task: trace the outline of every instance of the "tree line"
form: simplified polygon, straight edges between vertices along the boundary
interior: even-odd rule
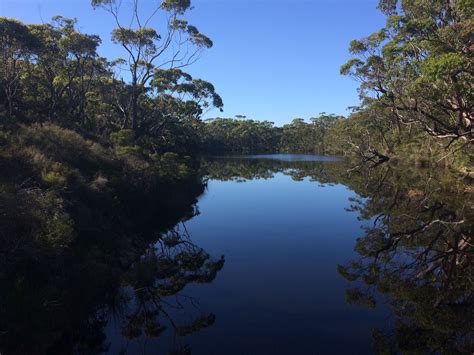
[[[215,118],[206,120],[202,130],[202,151],[210,153],[237,153],[241,154],[256,153],[275,153],[279,152],[296,153],[335,154],[341,153],[331,143],[332,128],[345,117],[332,114],[321,113],[319,116],[310,118],[310,123],[301,118],[296,118],[281,127],[275,126],[273,122],[252,120],[240,115],[235,118]]]

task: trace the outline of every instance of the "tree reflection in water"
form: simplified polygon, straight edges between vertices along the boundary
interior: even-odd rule
[[[428,169],[404,168],[382,164],[371,168],[358,166],[355,170],[349,162],[298,162],[236,159],[226,160],[215,159],[205,162],[206,174],[212,179],[242,181],[250,179],[267,179],[279,172],[290,176],[297,181],[307,178],[321,184],[344,184],[361,197],[352,199],[348,210],[358,212],[360,220],[364,221],[363,236],[357,239],[355,249],[360,258],[338,266],[339,273],[348,280],[353,281],[356,287],[347,290],[346,298],[349,303],[361,304],[370,308],[375,307],[378,301],[390,304],[392,323],[391,329],[377,329],[373,330],[374,350],[378,353],[474,353],[474,239],[474,188],[471,182],[444,169]]]
[[[204,190],[204,184],[197,179],[191,179],[184,185],[160,184],[159,189],[140,195],[137,191],[123,192],[119,201],[114,194],[107,192],[101,194],[89,189],[74,194],[74,204],[65,215],[62,208],[55,208],[61,201],[52,199],[47,192],[32,188],[22,188],[8,183],[0,184],[0,350],[1,354],[90,354],[108,351],[112,342],[106,335],[106,330],[111,321],[117,325],[119,338],[134,339],[141,336],[152,338],[160,337],[167,330],[175,335],[174,351],[183,353],[189,350],[180,340],[183,336],[213,324],[213,314],[199,314],[199,308],[182,301],[181,291],[190,283],[211,283],[224,263],[224,258],[214,259],[190,240],[183,223],[196,214],[195,200]],[[180,306],[187,317],[178,320],[172,310]],[[180,227],[171,228],[178,223]]]
[[[472,186],[445,171],[421,170],[401,171],[385,167],[364,175],[363,184],[355,191],[368,199],[352,201],[351,209],[360,212],[360,218],[371,222],[370,226],[364,229],[364,235],[356,240],[356,250],[361,258],[337,269],[346,278],[352,281],[359,280],[359,287],[347,290],[347,298],[349,302],[375,306],[378,294],[385,295],[393,314],[393,329],[389,331],[375,330],[373,334],[376,351],[382,353],[404,352],[427,353],[472,353],[474,349],[474,309],[473,305],[474,277],[474,243],[473,239],[474,207]]]
[[[62,222],[61,215],[49,212],[55,205],[47,195],[31,189],[14,193],[10,186],[0,185],[0,238],[0,351],[4,354],[32,354],[97,353],[110,349],[105,329],[113,318],[120,337],[132,340],[143,337],[159,338],[173,333],[175,353],[191,353],[184,336],[213,324],[214,316],[208,313],[201,314],[192,299],[181,293],[187,284],[212,282],[224,263],[224,258],[214,259],[190,240],[182,222],[194,216],[196,199],[204,190],[205,183],[193,181],[183,186],[167,187],[148,196],[139,196],[134,192],[126,204],[130,209],[118,208],[113,196],[80,193],[75,204],[79,208],[71,211],[75,221],[73,239],[61,240],[52,231],[64,233],[70,226]],[[392,328],[373,330],[374,346],[377,353],[472,353],[474,349],[473,274],[474,252],[473,242],[474,204],[472,183],[440,169],[404,169],[383,164],[370,169],[352,169],[348,162],[299,162],[251,159],[210,159],[202,163],[203,179],[228,180],[268,179],[281,172],[297,181],[308,179],[320,184],[344,184],[360,197],[351,200],[349,210],[356,211],[364,224],[363,234],[356,242],[357,259],[338,266],[339,273],[356,285],[347,291],[347,302],[373,307],[379,302],[389,303],[391,311]],[[168,202],[160,205],[153,202],[154,196]]]
[[[122,334],[126,339],[133,339],[144,335],[148,337],[159,337],[167,328],[171,328],[175,336],[175,351],[182,353],[191,352],[186,344],[181,344],[179,338],[214,324],[215,316],[211,313],[192,316],[191,312],[196,305],[191,297],[180,294],[186,285],[193,283],[208,283],[213,281],[217,273],[225,265],[223,256],[218,260],[212,260],[206,252],[192,243],[186,230],[175,228],[162,237],[155,246],[148,248],[144,254],[132,266],[124,276],[124,291],[128,291],[124,298],[129,300],[123,304],[128,306],[126,310],[119,311]],[[180,323],[170,311],[180,310],[188,312],[186,321]]]

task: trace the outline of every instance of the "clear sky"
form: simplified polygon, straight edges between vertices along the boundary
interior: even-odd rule
[[[193,76],[212,82],[224,101],[224,114],[214,110],[207,115],[232,117],[237,114],[243,114],[250,118],[274,121],[278,126],[296,117],[308,118],[321,112],[347,114],[347,107],[358,104],[357,84],[354,80],[339,74],[339,67],[349,58],[348,45],[351,39],[363,37],[379,29],[384,23],[384,17],[376,10],[377,0],[192,0],[194,8],[188,14],[186,19],[214,41],[214,47],[206,51],[200,61],[187,69]],[[15,18],[27,23],[47,22],[54,15],[77,18],[81,32],[99,34],[103,40],[99,53],[111,59],[120,55],[119,49],[110,43],[110,31],[114,26],[109,14],[100,10],[92,10],[89,0],[0,0],[0,15]],[[144,14],[152,0],[141,0],[145,6]]]

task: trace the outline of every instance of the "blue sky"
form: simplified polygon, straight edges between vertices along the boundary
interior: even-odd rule
[[[215,110],[206,115],[231,117],[237,114],[260,120],[266,119],[281,125],[296,117],[308,118],[321,112],[347,114],[347,107],[358,104],[357,84],[354,80],[339,74],[339,68],[350,56],[347,49],[351,39],[363,37],[379,29],[384,23],[384,17],[376,10],[377,0],[192,0],[194,8],[188,14],[186,19],[214,41],[214,47],[206,51],[200,60],[186,70],[194,76],[212,82],[224,101],[224,114]],[[0,15],[15,18],[27,23],[47,22],[54,15],[77,18],[81,32],[99,34],[103,40],[99,53],[111,59],[122,54],[108,39],[114,23],[106,12],[92,9],[88,0],[0,0]],[[143,0],[145,14],[152,0]]]

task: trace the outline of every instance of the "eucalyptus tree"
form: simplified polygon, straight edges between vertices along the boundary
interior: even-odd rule
[[[305,122],[303,118],[295,118],[290,123],[283,126],[283,133],[281,143],[281,150],[289,152],[303,152],[306,150],[312,150],[314,144],[314,140],[311,133],[312,133],[308,128],[310,127],[309,123]]]
[[[472,36],[474,3],[470,0],[455,0],[451,1],[433,0],[415,0],[411,1],[389,0],[380,0],[379,8],[387,17],[386,26],[380,30],[363,39],[351,41],[350,52],[355,56],[341,67],[341,73],[355,77],[361,82],[360,91],[364,106],[370,105],[375,101],[388,108],[390,113],[387,117],[400,133],[404,126],[416,125],[432,136],[439,138],[449,138],[453,141],[460,139],[468,144],[473,141],[473,112],[474,94],[472,89],[474,60]]]
[[[329,150],[329,146],[327,143],[327,136],[330,130],[336,123],[338,121],[345,117],[323,112],[319,116],[310,118],[310,124],[301,118],[294,118],[291,123],[283,126],[280,147],[283,151],[292,152],[311,153],[324,154]]]
[[[249,119],[244,119],[245,116],[237,115],[236,118],[223,118],[217,117],[206,121],[201,132],[202,138],[202,149],[209,153],[263,153],[274,152],[278,150],[281,135],[280,129],[274,126],[273,122],[267,121],[260,121]]]
[[[315,132],[316,137],[315,138],[315,142],[317,145],[317,153],[326,154],[328,146],[327,137],[329,130],[335,125],[338,120],[344,119],[344,117],[339,115],[331,114],[327,114],[326,112],[322,112],[319,116],[310,118],[313,127],[312,128]]]
[[[31,101],[36,103],[37,110],[41,112],[41,107],[47,104],[47,119],[54,121],[60,121],[64,124],[69,124],[70,117],[75,111],[78,121],[84,121],[86,94],[96,71],[101,63],[96,51],[101,39],[95,35],[82,34],[75,29],[76,20],[55,16],[50,23],[27,26],[32,34],[36,37],[40,43],[33,69],[29,74],[27,85]]]
[[[202,124],[200,119],[203,113],[214,107],[222,108],[223,104],[220,96],[216,93],[213,85],[206,81],[194,78],[180,69],[156,69],[153,78],[150,83],[150,90],[153,94],[151,100],[152,104],[148,114],[140,121],[139,134],[146,132],[154,141],[154,145],[171,151],[189,154],[195,152],[199,149],[200,139],[199,134]]]
[[[86,96],[98,70],[104,65],[95,51],[100,42],[99,36],[83,34],[75,29],[76,20],[57,16],[51,22],[38,25],[26,25],[14,20],[6,18],[0,18],[0,35],[1,55],[0,67],[1,75],[0,84],[3,92],[4,104],[9,117],[38,120],[47,119],[67,123],[71,120],[84,121],[86,101]]]
[[[36,37],[32,35],[27,26],[16,20],[3,17],[0,17],[0,46],[1,50],[0,65],[0,84],[4,106],[10,118],[12,117],[16,102],[21,94],[22,77],[30,68],[30,61],[35,55],[35,51],[39,46],[39,42]]]
[[[125,57],[120,63],[125,64],[130,76],[130,99],[126,106],[122,107],[123,121],[123,127],[137,131],[144,117],[140,107],[141,100],[147,100],[145,96],[154,94],[149,85],[155,75],[163,75],[163,69],[177,69],[185,67],[195,62],[204,48],[210,48],[213,44],[211,40],[200,32],[183,17],[191,7],[191,0],[168,0],[153,2],[153,8],[147,11],[146,15],[142,16],[140,0],[132,0],[128,19],[125,20],[120,11],[122,2],[118,0],[92,0],[91,3],[94,8],[101,8],[111,14],[117,27],[112,31],[112,41],[121,46],[124,51]],[[152,22],[158,18],[163,20],[162,33],[152,26]]]

